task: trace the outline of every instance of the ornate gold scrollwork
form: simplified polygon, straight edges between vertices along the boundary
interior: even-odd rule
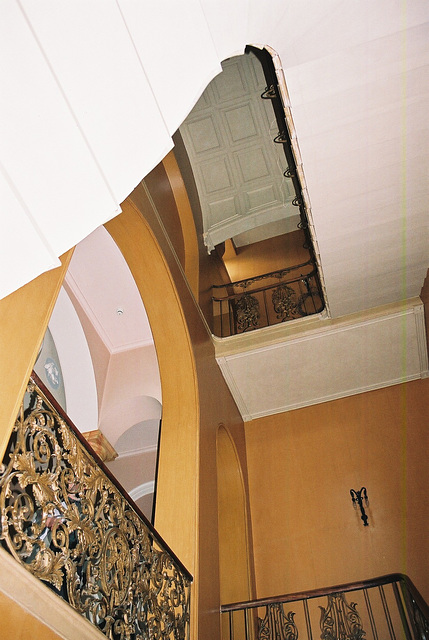
[[[92,457],[34,382],[30,381],[0,472],[1,543],[17,560],[37,577],[47,583],[72,606],[100,629],[111,640],[184,639],[189,637],[190,578],[157,539],[156,534],[142,519]]]

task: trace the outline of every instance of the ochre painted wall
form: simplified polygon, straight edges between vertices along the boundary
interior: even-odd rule
[[[286,267],[301,264],[309,260],[309,252],[303,246],[305,242],[304,232],[300,230],[296,231],[259,242],[238,248],[236,255],[230,253],[224,256],[224,261],[230,276],[231,281],[237,281],[243,279],[260,275],[285,268]]]
[[[429,601],[429,537],[427,531],[429,519],[429,379],[424,379],[252,421],[245,425],[249,471],[251,514],[253,530],[257,596],[262,597],[294,592],[371,578],[394,572],[407,573],[424,597]],[[365,485],[369,498],[369,526],[365,527],[353,508],[349,491]]]
[[[217,459],[218,473],[217,477],[218,497],[218,503],[220,574],[220,584],[221,602],[226,603],[249,600],[254,597],[253,571],[252,555],[250,551],[251,539],[249,533],[249,526],[247,494],[239,456],[236,445],[230,432],[223,426],[219,426],[217,441]]]
[[[147,185],[142,183],[123,205],[123,213],[105,225],[123,252],[141,292],[152,328],[160,367],[163,398],[163,433],[161,441],[159,488],[156,525],[169,544],[193,574],[195,579],[192,591],[192,638],[220,640],[220,607],[216,438],[220,422],[242,434],[243,425],[238,411],[216,363],[210,336],[185,277],[182,263],[165,231],[170,214],[177,221],[176,200],[172,198],[158,199],[159,211]],[[4,371],[3,379],[12,383],[5,385],[4,417],[0,433],[6,443],[9,436],[29,373],[34,361],[66,270],[66,261],[64,267],[44,275],[1,303]],[[163,173],[159,172],[158,179],[164,180]]]

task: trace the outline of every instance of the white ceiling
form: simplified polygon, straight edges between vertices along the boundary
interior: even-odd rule
[[[246,45],[268,44],[278,55],[276,62],[283,67],[296,135],[295,148],[305,180],[308,205],[332,319],[418,296],[429,264],[429,118],[429,3],[425,0],[332,0],[296,2],[281,0],[180,0],[161,0],[150,5],[124,0],[64,3],[53,0],[7,0],[2,4],[0,26],[2,95],[0,124],[1,146],[0,200],[1,204],[0,296],[4,296],[58,262],[57,257],[119,211],[119,204],[172,147],[171,136],[190,111],[210,80],[219,72],[221,60],[243,52]],[[108,328],[127,318],[127,302],[115,300],[113,308],[106,309],[105,341],[114,349],[122,349],[141,339],[127,330],[117,342]],[[124,305],[124,317],[115,317],[117,305]]]
[[[66,275],[66,281],[111,354],[153,344],[153,339],[147,315],[136,285],[126,262],[116,244],[104,227],[99,227],[80,243],[76,247]]]
[[[300,146],[330,311],[334,317],[419,295],[429,263],[428,160],[429,143],[427,114],[429,93],[429,37],[428,24],[429,4],[421,2],[411,2],[401,8],[394,3],[389,6],[377,2],[369,14],[339,34],[340,42],[348,34],[351,40],[336,52],[327,47],[322,58],[304,60],[298,65],[285,71],[292,105],[292,112]],[[336,30],[336,36],[341,27],[341,12]]]
[[[244,51],[246,44],[267,44],[278,54],[289,92],[291,111],[299,143],[330,310],[335,317],[419,294],[428,263],[428,121],[429,5],[426,0],[360,0],[308,0],[304,2],[241,0],[233,3],[228,0],[163,0],[148,6],[128,0],[106,0],[101,7],[95,2],[58,3],[53,0],[6,0],[1,9],[2,82],[4,99],[1,104],[2,168],[1,295],[5,295],[45,269],[59,263],[55,258],[117,212],[121,201],[172,146],[170,137],[189,112],[210,80],[219,72],[221,60]]]

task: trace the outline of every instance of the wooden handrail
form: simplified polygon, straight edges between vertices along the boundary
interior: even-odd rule
[[[237,281],[231,282],[224,284],[216,285],[212,285],[212,288],[215,289],[224,288],[234,286],[243,286],[243,283],[249,283],[263,279],[273,278],[279,276],[276,274],[282,273],[286,274],[297,269],[300,269],[307,266],[313,266],[314,268],[314,263],[310,260],[306,261],[306,262],[281,269],[256,276],[242,279]],[[306,277],[314,273],[318,273],[315,268],[310,274],[305,274],[304,277]]]
[[[276,603],[285,603],[311,599],[341,592],[349,592],[376,587],[396,582],[404,582],[424,614],[429,617],[429,607],[410,579],[405,574],[395,573],[379,577],[362,581],[348,583],[290,594],[252,600],[245,602],[239,602],[221,605],[221,612],[225,613],[239,610],[253,608],[261,607]]]
[[[213,296],[212,299],[213,302],[224,302],[228,300],[234,300],[242,297],[247,294],[253,295],[276,288],[284,284],[289,285],[308,279],[314,278],[316,283],[316,271],[314,270],[309,273],[289,280],[281,281],[261,287],[254,289],[245,289],[237,293],[229,294],[223,298],[217,298]],[[234,282],[232,284],[227,286],[233,286]]]
[[[408,590],[412,595],[420,609],[429,622],[429,606],[414,584],[408,576],[404,574],[400,574],[402,582],[405,584]]]

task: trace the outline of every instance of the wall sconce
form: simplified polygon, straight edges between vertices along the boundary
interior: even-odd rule
[[[362,487],[361,489],[357,491],[353,489],[350,490],[350,494],[352,499],[353,505],[356,510],[359,505],[361,514],[361,518],[364,524],[364,526],[368,526],[368,517],[366,514],[364,506],[364,501],[367,508],[369,504],[366,487]]]

